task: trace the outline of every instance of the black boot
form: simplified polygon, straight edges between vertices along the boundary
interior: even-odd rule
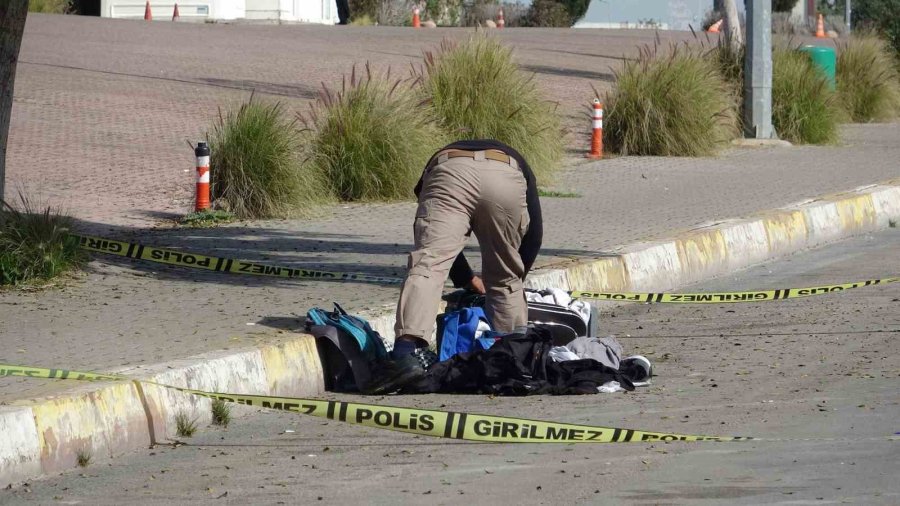
[[[370,380],[361,391],[366,394],[372,395],[392,393],[398,390],[407,384],[421,379],[425,374],[425,369],[422,362],[415,352],[393,359],[388,359],[377,362],[372,366],[372,375]]]

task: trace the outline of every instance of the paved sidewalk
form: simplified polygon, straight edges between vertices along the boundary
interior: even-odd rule
[[[208,273],[104,257],[90,264],[84,276],[62,288],[33,293],[0,292],[0,361],[92,370],[161,362],[213,350],[244,348],[289,337],[278,330],[297,328],[299,321],[295,316],[315,305],[327,306],[336,299],[354,313],[380,308],[395,301],[396,288],[357,284],[291,281]],[[579,192],[580,198],[543,198],[547,231],[540,266],[571,257],[599,257],[621,245],[665,236],[701,223],[737,217],[900,176],[896,160],[900,158],[900,124],[851,126],[844,130],[846,146],[751,149],[734,150],[717,159],[622,158],[587,164],[565,171],[558,187]],[[402,276],[411,239],[413,203],[385,205],[336,206],[320,219],[241,224],[215,229],[139,230],[87,222],[84,226],[112,237],[135,238],[149,244],[312,268]],[[0,386],[0,402],[36,395],[61,385],[6,379]]]
[[[345,395],[327,396],[341,401],[385,404],[596,425],[714,435],[736,435],[777,439],[736,443],[524,444],[472,444],[388,431],[296,414],[258,409],[226,428],[206,427],[191,438],[178,437],[186,446],[143,448],[109,461],[98,452],[89,467],[0,492],[1,504],[196,504],[356,504],[363,495],[367,504],[571,504],[835,504],[896,505],[900,500],[900,484],[896,479],[900,445],[885,440],[896,431],[900,409],[900,310],[900,283],[817,298],[732,305],[620,307],[605,326],[621,338],[626,352],[654,356],[653,384],[629,394],[512,397],[477,395],[408,395],[379,398]],[[701,285],[701,290],[716,291],[738,285],[753,289],[826,283],[835,278],[856,279],[896,267],[900,230],[890,229],[754,268]],[[815,438],[808,441],[784,441],[780,438]]]
[[[91,19],[71,16],[29,15],[16,91],[10,150],[10,192],[19,184],[71,210],[85,231],[120,238],[138,238],[145,243],[303,267],[402,276],[411,239],[414,204],[334,206],[314,220],[248,223],[208,230],[147,229],[186,209],[192,181],[192,154],[183,141],[201,135],[219,104],[248,96],[250,88],[300,109],[311,100],[320,81],[336,82],[355,60],[403,69],[444,37],[463,38],[469,31],[362,28],[184,25]],[[0,361],[85,369],[100,369],[163,362],[212,350],[241,349],[289,337],[278,330],[297,328],[296,315],[338,299],[356,313],[393,303],[397,288],[327,282],[304,282],[203,273],[104,257],[90,264],[84,275],[63,287],[39,292],[0,292]],[[544,198],[546,236],[539,266],[569,258],[595,258],[634,241],[657,238],[706,222],[739,217],[806,199],[900,176],[900,124],[851,126],[844,129],[845,146],[731,150],[719,159],[621,158],[587,164],[576,155],[587,141],[571,134],[569,166],[555,187],[579,193],[580,198]],[[610,68],[655,36],[644,31],[506,30],[501,37],[517,47],[517,56],[560,107],[570,126],[582,125],[582,105],[591,97],[589,84],[608,85]],[[5,379],[0,385],[0,402],[37,395],[61,386]],[[663,33],[664,40],[688,40],[690,34]]]
[[[220,108],[245,100],[255,91],[257,98],[282,101],[289,112],[305,111],[323,84],[340,87],[341,75],[369,61],[375,70],[393,69],[393,76],[406,77],[411,66],[422,63],[422,51],[435,49],[443,39],[461,40],[474,32],[469,29],[412,30],[407,28],[194,24],[101,19],[88,17],[29,14],[18,66],[7,168],[9,192],[19,185],[83,218],[105,223],[152,226],[164,218],[180,215],[190,208],[194,183],[193,154],[185,141],[202,139]],[[580,155],[590,145],[588,107],[595,88],[607,90],[623,57],[636,56],[639,45],[652,44],[657,34],[648,30],[601,30],[509,29],[493,33],[515,48],[516,60],[532,73],[549,100],[556,101],[567,129],[569,150]],[[694,39],[687,32],[659,32],[663,44]]]

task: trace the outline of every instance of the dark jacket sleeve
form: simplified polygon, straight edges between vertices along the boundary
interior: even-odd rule
[[[519,249],[519,253],[523,261],[525,274],[530,271],[536,259],[542,244],[543,228],[542,215],[537,187],[532,176],[528,182],[526,194],[527,207],[530,220],[529,227],[523,239]]]
[[[467,286],[474,276],[474,273],[462,252],[460,252],[451,267],[449,276],[452,281],[455,288],[461,288]]]

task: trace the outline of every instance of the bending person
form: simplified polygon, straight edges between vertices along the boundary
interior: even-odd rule
[[[369,389],[376,393],[394,389],[422,374],[415,350],[427,347],[431,342],[443,286],[449,274],[456,288],[465,287],[486,295],[485,312],[494,330],[506,333],[524,330],[527,323],[527,310],[523,282],[536,258],[542,242],[542,218],[535,178],[525,159],[513,148],[495,140],[470,140],[450,144],[433,155],[415,189],[418,205],[414,225],[414,250],[409,255],[409,273],[402,286],[398,305],[392,366],[378,374]],[[468,237],[473,231],[478,241],[482,258],[482,277],[475,275],[462,252]]]

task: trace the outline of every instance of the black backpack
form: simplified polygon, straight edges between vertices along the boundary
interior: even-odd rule
[[[329,312],[319,308],[312,308],[307,313],[306,328],[316,339],[317,348],[324,371],[324,383],[327,391],[344,392],[357,392],[368,383],[371,377],[370,364],[376,361],[386,359],[388,355],[382,338],[379,333],[373,330],[365,319],[349,314],[335,302],[333,311]]]

